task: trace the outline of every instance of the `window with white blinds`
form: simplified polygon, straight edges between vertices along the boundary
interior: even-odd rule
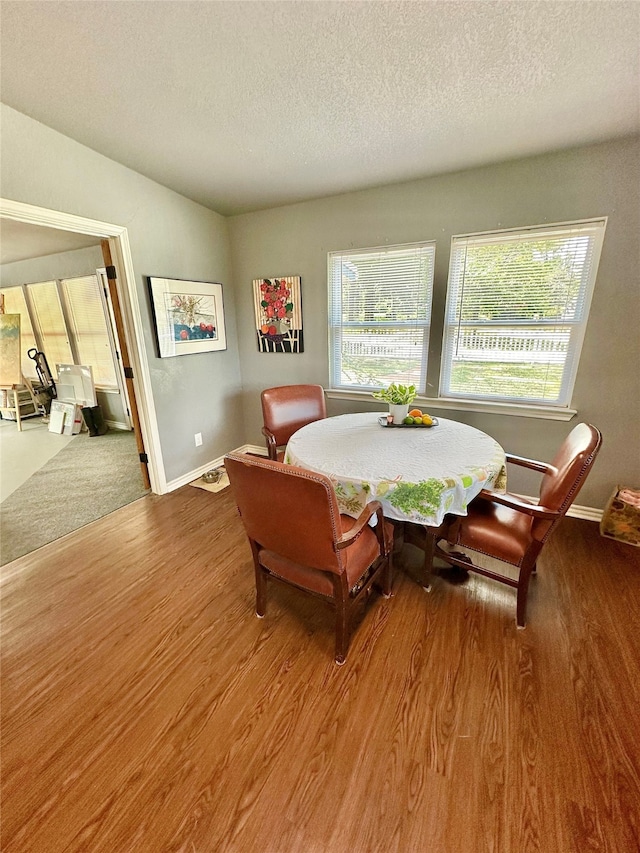
[[[41,349],[45,352],[52,374],[56,377],[55,364],[60,363],[74,363],[71,347],[59,297],[56,280],[26,285],[27,297],[31,307],[31,313],[36,334],[40,342]]]
[[[531,403],[567,407],[570,403],[595,280],[606,223],[605,219],[592,221],[455,237],[452,243],[441,366],[440,397],[463,398]]]
[[[374,390],[395,382],[414,384],[421,389],[425,387],[434,269],[435,243],[431,242],[329,253],[329,332],[331,387]]]
[[[36,379],[35,361],[27,357],[27,349],[35,348],[44,352],[52,374],[57,379],[56,364],[82,364],[91,366],[95,385],[103,389],[118,389],[116,363],[104,304],[97,275],[90,275],[67,279],[46,281],[3,288],[6,313],[19,313],[21,317],[21,345],[23,375]]]
[[[29,315],[27,309],[23,287],[17,286],[0,290],[4,298],[5,314],[20,314],[21,360],[22,375],[37,380],[36,362],[27,355],[28,351],[33,348],[37,349],[37,345]]]
[[[108,334],[104,308],[96,275],[61,280],[61,285],[67,313],[71,336],[77,352],[78,364],[91,365],[95,384],[102,387],[117,387],[117,382],[111,344]]]

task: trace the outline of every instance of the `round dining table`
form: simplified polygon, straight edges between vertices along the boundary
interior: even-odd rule
[[[327,475],[332,481],[341,512],[356,517],[369,501],[380,500],[385,517],[401,522],[410,522],[433,528],[439,527],[447,514],[466,515],[467,505],[483,489],[506,490],[506,453],[498,442],[484,432],[465,424],[437,417],[433,426],[388,426],[386,412],[341,415],[312,422],[296,432],[287,443],[284,462]]]

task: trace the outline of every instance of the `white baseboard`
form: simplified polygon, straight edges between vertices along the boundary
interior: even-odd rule
[[[167,484],[167,492],[172,491],[191,482],[201,476],[204,472],[222,465],[225,457],[221,456],[207,464]],[[590,521],[598,522],[602,519],[603,509],[577,505],[573,504],[567,512],[568,516]],[[245,444],[230,452],[241,453],[251,453],[267,457],[267,453],[264,446]],[[516,496],[535,502],[538,498],[522,495]]]
[[[171,481],[166,484],[166,492],[170,492],[196,480],[205,472],[223,465],[224,460],[224,456],[221,456],[216,459],[212,460],[204,465],[182,476]],[[229,452],[246,453],[253,453],[266,456],[266,450],[264,446],[244,445]]]
[[[569,516],[591,521],[600,522],[603,514],[603,509],[576,505],[572,505],[566,514]]]
[[[598,522],[602,519],[603,509],[577,505],[573,504],[567,512],[567,516],[592,521]],[[517,494],[516,497],[536,503],[537,503],[539,498],[525,495]]]
[[[265,457],[268,455],[266,449],[263,445],[258,446],[254,445],[245,445],[232,452],[243,453],[249,453],[257,455],[261,455]]]

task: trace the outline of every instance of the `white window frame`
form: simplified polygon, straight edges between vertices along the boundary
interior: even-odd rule
[[[371,392],[382,386],[368,386],[342,382],[342,339],[344,328],[366,328],[372,325],[376,329],[400,329],[404,327],[422,330],[422,343],[420,355],[420,379],[414,383],[420,390],[425,388],[431,324],[431,308],[432,302],[436,244],[433,240],[410,243],[328,252],[329,342],[329,365],[330,389],[338,394],[349,393],[366,394],[370,397]],[[372,324],[365,322],[356,322],[344,323],[342,319],[342,277],[336,273],[337,264],[360,255],[376,254],[393,256],[419,249],[424,249],[431,253],[432,274],[428,299],[428,309],[424,318],[413,321],[405,321],[390,319]]]
[[[569,411],[596,278],[607,220],[605,216],[595,219],[575,221],[452,236],[449,273],[441,355],[440,385],[439,398],[443,401],[466,401],[470,404],[479,403],[546,409],[564,409]],[[499,242],[501,238],[509,239],[521,235],[523,240],[557,234],[576,232],[581,230],[592,237],[592,244],[590,262],[585,272],[578,312],[575,318],[556,323],[543,321],[523,324],[530,327],[551,328],[555,325],[571,327],[569,346],[563,365],[562,383],[557,399],[552,401],[523,397],[451,392],[450,385],[454,346],[457,332],[464,323],[456,314],[459,283],[457,279],[458,264],[454,256],[456,252],[462,252],[467,245],[482,245]],[[499,322],[487,322],[487,328],[500,326]],[[466,325],[477,326],[478,322],[469,321]],[[518,325],[517,321],[504,323],[511,326]]]

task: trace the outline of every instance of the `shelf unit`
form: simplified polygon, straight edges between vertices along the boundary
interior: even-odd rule
[[[22,432],[22,419],[37,416],[43,414],[42,408],[37,400],[31,382],[23,377],[23,385],[3,386],[0,390],[0,412],[2,419],[16,421],[18,430]]]

